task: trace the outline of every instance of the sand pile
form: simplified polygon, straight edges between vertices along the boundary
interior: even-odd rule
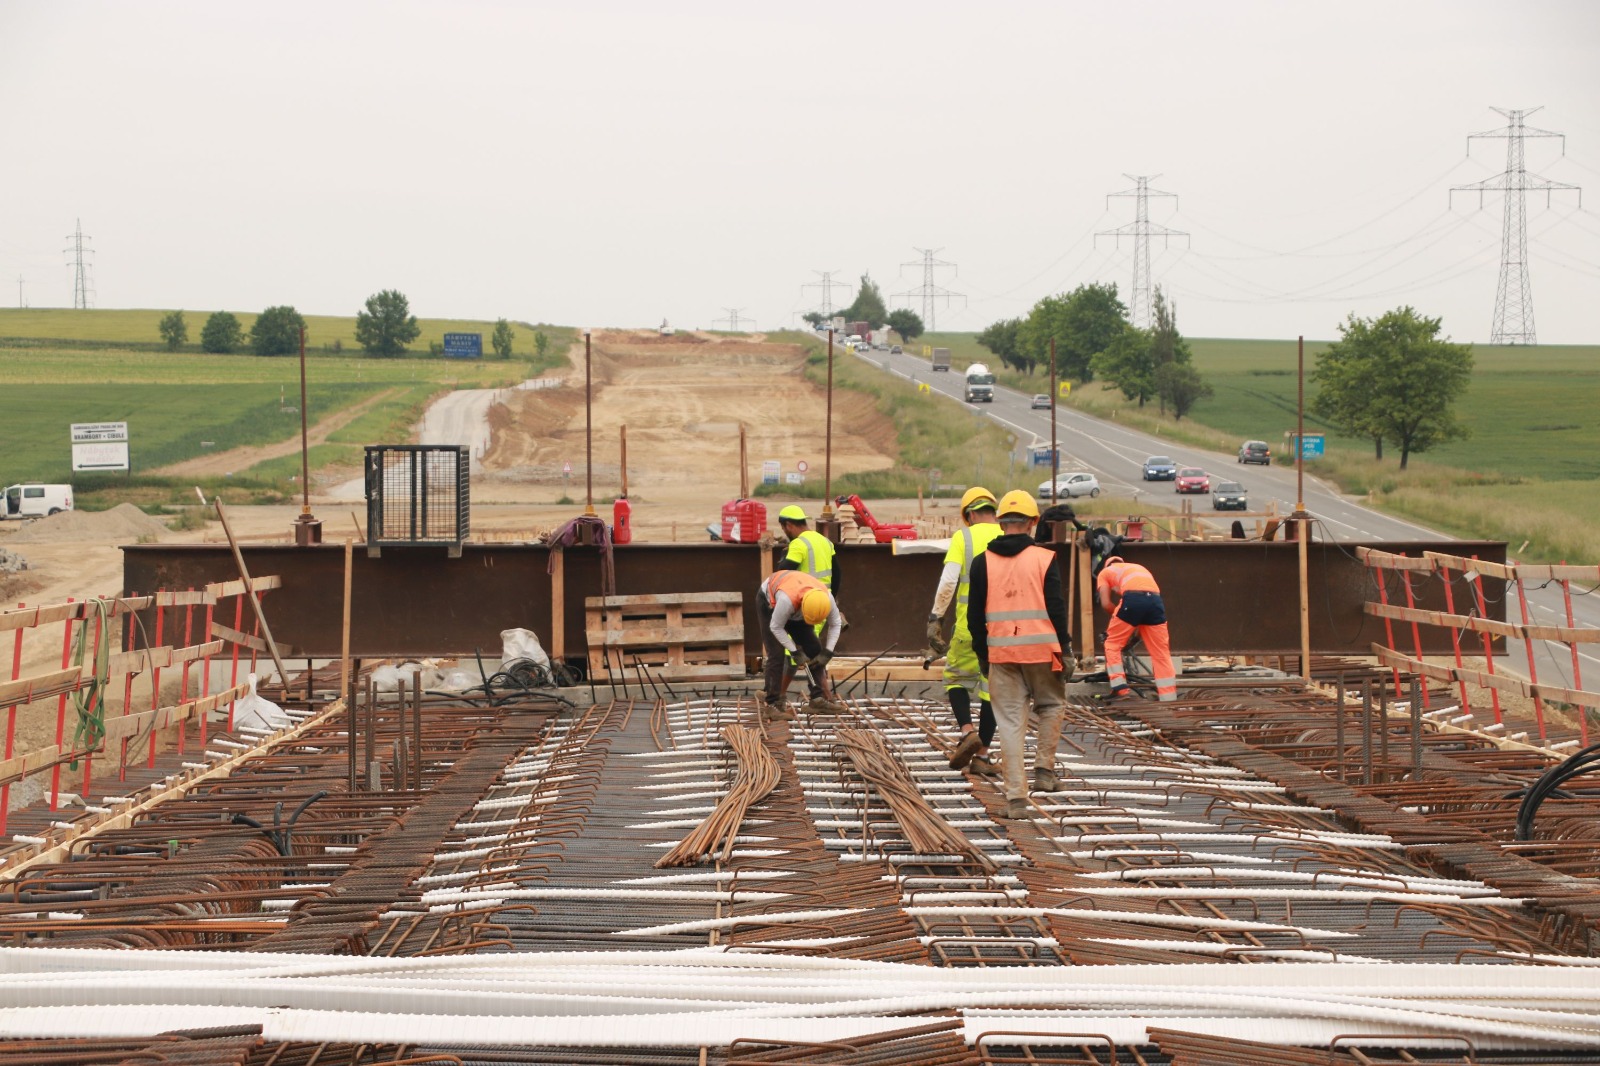
[[[167,526],[127,502],[106,511],[96,512],[78,510],[68,511],[32,522],[25,529],[9,538],[10,543],[53,543],[110,540],[130,543],[137,542],[140,537],[158,537],[167,531]]]

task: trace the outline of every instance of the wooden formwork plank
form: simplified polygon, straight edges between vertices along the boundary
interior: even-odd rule
[[[0,682],[0,706],[10,706],[29,703],[75,691],[83,686],[85,667],[80,665],[65,669],[4,682]]]
[[[744,675],[744,628],[742,598],[738,593],[715,592],[585,598],[586,629],[591,677],[608,678],[630,660],[648,666],[667,679],[709,679]]]
[[[204,644],[181,648],[165,646],[113,653],[109,657],[108,674],[141,673],[152,669],[169,667],[219,654],[223,647],[223,641],[217,640]]]
[[[0,611],[0,632],[33,627],[59,621],[74,621],[83,619],[87,608],[97,601],[90,600]],[[116,617],[145,609],[151,605],[152,598],[147,596],[104,599],[105,612],[108,617]]]

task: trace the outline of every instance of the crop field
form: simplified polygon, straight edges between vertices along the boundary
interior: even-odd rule
[[[292,439],[299,429],[298,359],[139,350],[48,344],[15,348],[0,347],[0,392],[8,401],[1,476],[10,481],[24,479],[65,480],[70,476],[69,423],[89,421],[129,421],[134,474],[238,446],[267,444]],[[403,438],[431,396],[456,388],[493,388],[522,380],[564,360],[570,330],[553,330],[549,356],[541,363],[528,357],[509,360],[369,359],[351,355],[308,357],[308,414],[312,423],[344,408],[382,394],[381,399],[331,436],[318,455],[324,461],[350,461],[365,443]],[[84,490],[121,475],[76,475]],[[137,312],[102,312],[115,319]],[[272,471],[239,471],[246,477]]]

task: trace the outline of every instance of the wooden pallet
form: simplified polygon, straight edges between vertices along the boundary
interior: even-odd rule
[[[586,597],[586,630],[591,678],[610,682],[616,671],[633,680],[636,661],[650,674],[670,680],[725,680],[745,676],[744,624],[741,594],[729,592]]]

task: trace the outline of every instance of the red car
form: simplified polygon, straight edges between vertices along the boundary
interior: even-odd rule
[[[1175,485],[1177,493],[1198,493],[1205,494],[1209,493],[1211,488],[1209,476],[1205,471],[1199,468],[1179,468],[1175,481]]]

